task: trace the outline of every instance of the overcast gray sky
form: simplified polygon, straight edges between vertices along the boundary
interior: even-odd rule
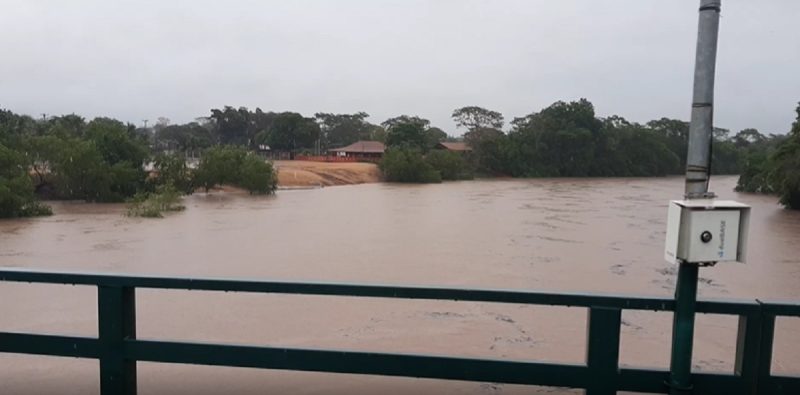
[[[75,1],[0,0],[0,107],[31,115],[77,113],[89,118],[104,115],[136,124],[162,116],[183,123],[224,105],[304,113],[366,111],[376,123],[399,114],[420,115],[454,135],[459,134],[449,116],[454,108],[474,104],[502,112],[507,120],[536,111],[557,100],[590,99],[601,116],[616,114],[641,122],[664,116],[689,119],[698,1],[692,0],[402,1],[375,0],[285,1]],[[800,94],[800,0],[724,0],[717,68],[715,124],[735,131],[752,126],[766,133],[784,133],[789,129]]]

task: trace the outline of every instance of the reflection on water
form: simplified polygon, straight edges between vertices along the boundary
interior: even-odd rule
[[[672,295],[676,270],[662,260],[667,200],[681,196],[683,187],[681,178],[658,179],[489,180],[418,186],[378,184],[283,192],[274,197],[199,194],[186,198],[187,210],[160,220],[126,218],[123,206],[55,202],[52,218],[0,221],[0,265],[55,269],[130,273],[489,287],[580,292],[602,292]],[[314,347],[321,347],[580,362],[585,354],[585,310],[467,303],[148,291],[139,292],[139,331],[143,337]],[[753,205],[749,264],[723,264],[701,271],[701,297],[800,299],[800,213],[779,209],[773,197],[731,193],[736,177],[715,177],[712,188],[720,195]],[[524,387],[388,378],[140,364],[141,393],[160,393],[184,384],[186,393],[233,391],[258,393],[267,384],[278,393],[352,393],[432,391],[439,393],[525,393]],[[0,283],[0,300],[15,300],[1,305],[0,329],[96,335],[95,293],[91,288]],[[0,355],[0,381],[14,387],[14,393],[69,392],[62,383],[75,383],[74,393],[96,393],[96,362]],[[622,362],[667,366],[670,325],[669,314],[625,312],[623,327]],[[695,364],[706,369],[731,370],[736,319],[702,315],[698,320]],[[776,369],[800,370],[799,347],[787,344],[777,356]],[[778,322],[779,338],[800,334],[800,323]],[[36,392],[28,385],[45,370],[52,378],[40,382]]]

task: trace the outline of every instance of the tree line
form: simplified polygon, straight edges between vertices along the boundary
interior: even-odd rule
[[[602,118],[596,116],[592,103],[585,99],[570,102],[557,101],[543,110],[510,120],[510,130],[506,133],[501,129],[504,122],[503,116],[496,112],[476,107],[457,109],[452,115],[457,124],[467,129],[464,138],[473,149],[478,170],[485,173],[510,175],[516,177],[604,177],[659,176],[684,173],[689,127],[688,122],[665,118],[650,121],[644,124],[630,121],[616,115]],[[740,168],[740,155],[728,130],[715,127],[712,171],[717,174],[736,174]]]
[[[221,109],[212,109],[210,115],[185,124],[170,125],[168,120],[163,118],[153,127],[151,141],[154,148],[162,150],[173,149],[190,152],[197,151],[216,145],[233,145],[255,150],[268,147],[272,150],[292,153],[315,150],[323,152],[330,148],[344,146],[359,140],[371,140],[384,141],[386,132],[381,126],[372,124],[366,121],[369,115],[363,112],[351,114],[316,113],[313,117],[307,117],[295,112],[265,112],[258,108],[251,110],[244,107],[225,106]]]
[[[780,203],[789,208],[800,209],[800,102],[796,109],[796,118],[788,134],[780,136],[772,135],[768,137],[762,135],[753,129],[746,129],[740,133],[741,137],[736,142],[742,149],[742,161],[740,177],[737,184],[737,191],[753,192],[775,194],[779,196]]]
[[[182,153],[159,153],[152,145],[152,132],[109,118],[96,118],[88,122],[80,116],[72,115],[38,119],[0,109],[0,217],[19,217],[50,214],[50,208],[38,202],[37,198],[80,200],[91,202],[118,202],[131,199],[144,202],[149,196],[158,200],[160,194],[172,195],[172,189],[184,194],[191,193],[198,187],[208,189],[221,184],[235,184],[255,194],[268,194],[276,191],[277,177],[271,164],[242,147],[220,144],[208,147],[196,169],[190,169]],[[146,166],[153,166],[153,172],[146,171]]]
[[[293,112],[268,112],[228,106],[210,110],[210,115],[184,124],[172,124],[163,117],[151,128],[141,128],[102,116],[89,121],[75,114],[38,119],[0,109],[0,217],[47,214],[48,208],[36,202],[35,197],[106,202],[121,201],[157,191],[160,186],[169,185],[184,194],[222,184],[237,184],[254,193],[273,193],[276,187],[275,169],[252,152],[268,147],[275,152],[321,152],[361,140],[383,141],[388,148],[380,165],[387,181],[426,182],[498,175],[517,177],[612,177],[680,175],[685,170],[689,124],[682,120],[663,118],[643,123],[629,121],[620,116],[598,117],[588,99],[566,102],[559,101],[543,109],[511,120],[507,126],[501,113],[473,105],[453,110],[452,119],[466,132],[459,138],[451,137],[424,118],[404,114],[375,125],[367,121],[369,115],[363,112],[351,114],[316,113],[312,118]],[[800,105],[797,119],[788,135],[765,135],[754,129],[745,129],[732,136],[729,130],[715,127],[711,168],[714,174],[741,174],[738,190],[778,194],[786,207],[800,208],[800,131]],[[441,140],[465,141],[472,150],[465,154],[433,149]],[[198,168],[190,170],[184,156],[203,152]],[[152,164],[155,173],[145,171],[145,164]]]
[[[451,115],[458,127],[467,129],[462,138],[472,149],[463,162],[449,157],[450,170],[445,177],[445,170],[436,166],[441,162],[441,153],[431,150],[431,144],[425,140],[428,121],[409,117],[401,123],[393,122],[387,126],[387,152],[382,167],[387,179],[404,182],[438,182],[443,179],[460,179],[474,174],[520,177],[614,177],[679,175],[685,172],[689,130],[689,122],[667,118],[656,119],[643,124],[626,120],[621,116],[597,117],[593,104],[584,98],[573,102],[557,102],[539,111],[511,120],[509,131],[503,131],[505,120],[501,113],[476,106],[457,108]],[[750,127],[732,135],[728,129],[714,127],[711,170],[713,174],[740,174],[737,190],[778,194],[782,204],[789,208],[800,209],[800,105],[797,106],[797,119],[788,135],[764,134]]]

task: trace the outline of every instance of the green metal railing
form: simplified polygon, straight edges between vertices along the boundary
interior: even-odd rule
[[[0,352],[100,359],[101,394],[136,394],[136,362],[140,361],[395,376],[578,388],[585,388],[589,394],[613,394],[619,391],[667,393],[668,370],[619,366],[620,323],[622,310],[674,311],[674,300],[665,298],[592,294],[546,293],[522,291],[324,283],[301,283],[270,281],[172,278],[75,273],[0,270],[0,281],[96,286],[98,290],[98,338],[0,332]],[[584,364],[567,364],[538,361],[515,361],[422,355],[174,342],[138,339],[136,333],[135,292],[137,288],[339,296],[358,297],[470,301],[588,308],[587,357]],[[775,321],[778,316],[800,317],[800,304],[759,301],[697,301],[697,312],[739,316],[739,322],[734,373],[693,372],[694,394],[800,394],[800,377],[771,375],[771,364]]]

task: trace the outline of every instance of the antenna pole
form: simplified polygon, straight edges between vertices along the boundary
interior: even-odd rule
[[[713,135],[713,96],[716,58],[721,0],[700,0],[693,97],[688,144],[685,191],[685,199],[698,199],[715,197],[708,191],[711,157],[711,146]],[[693,341],[699,268],[698,264],[681,262],[679,266],[675,294],[675,312],[673,318],[673,331],[669,386],[671,395],[692,394],[691,375]]]
[[[711,145],[713,134],[713,107],[716,57],[721,0],[701,0],[700,4],[694,80],[693,97],[688,144],[685,191],[686,199],[711,197],[708,192],[708,185],[710,172],[711,152]]]

